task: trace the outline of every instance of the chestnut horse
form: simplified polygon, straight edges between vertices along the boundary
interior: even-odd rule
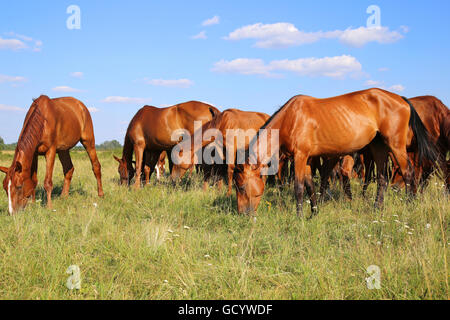
[[[202,126],[203,133],[210,129],[214,129],[219,131],[223,138],[222,155],[226,156],[226,152],[230,152],[226,163],[228,182],[228,190],[227,195],[230,196],[232,192],[232,178],[235,165],[237,150],[240,143],[243,151],[245,150],[250,142],[254,137],[261,126],[269,119],[269,115],[259,112],[244,111],[236,109],[227,109],[221,113],[209,122]],[[172,178],[175,180],[183,176],[187,170],[193,166],[195,154],[199,150],[194,150],[194,139],[190,141],[192,153],[190,161],[177,165],[172,172]],[[215,141],[214,137],[202,139],[201,149]],[[222,164],[211,164],[220,172],[221,170],[216,168]],[[226,135],[232,132],[228,130],[234,130],[235,135]],[[208,186],[205,178],[204,190]],[[233,139],[233,141],[227,141],[227,138]],[[229,151],[227,147],[232,148]],[[205,176],[209,177],[210,174]]]
[[[122,158],[114,157],[119,163],[119,169],[120,181],[122,185],[129,185],[134,175],[135,181],[134,187],[139,188],[141,184],[141,173],[144,165],[150,167],[149,178],[154,170],[156,164],[162,151],[170,151],[178,142],[171,139],[174,132],[182,129],[187,130],[192,136],[194,129],[194,121],[200,121],[204,124],[220,113],[218,109],[208,104],[196,101],[192,101],[165,108],[159,108],[151,106],[145,106],[139,110],[133,118],[130,123],[125,137]],[[136,168],[133,168],[132,159],[134,151],[136,162]],[[144,156],[145,151],[145,163],[143,163]],[[171,164],[171,160],[169,156],[169,164]]]
[[[446,159],[447,153],[450,149],[450,110],[440,100],[433,96],[422,96],[409,99],[410,100],[431,136],[432,141],[436,144],[438,153],[438,163],[446,185],[447,191],[450,192],[450,173]],[[411,160],[415,165],[416,182],[420,181],[423,187],[426,185],[427,181],[436,164],[426,159],[421,165],[417,158],[418,152],[414,137],[410,131],[408,143],[408,152]],[[398,171],[398,166],[394,164],[394,169],[393,184],[397,186],[402,186],[401,176]]]
[[[406,99],[387,91],[379,89],[370,89],[331,98],[319,99],[307,96],[297,96],[291,99],[272,116],[262,128],[268,130],[268,135],[272,135],[272,130],[278,130],[280,152],[288,155],[294,159],[295,167],[295,194],[297,202],[297,214],[302,213],[304,189],[305,185],[311,200],[311,207],[313,215],[318,211],[311,174],[307,174],[307,162],[310,157],[323,156],[333,157],[351,154],[369,145],[377,165],[378,190],[375,205],[380,207],[383,202],[386,185],[385,174],[389,149],[395,156],[407,185],[411,184],[412,188],[407,188],[407,192],[416,192],[413,176],[413,168],[409,165],[406,148],[409,124],[418,140],[420,159],[428,156],[432,158],[433,150],[425,128],[413,106]],[[255,150],[248,150],[249,163],[235,166],[234,179],[237,191],[237,199],[238,213],[256,211],[264,191],[264,184],[261,175],[262,164],[259,158],[252,159],[252,155],[256,154]],[[260,145],[256,142],[253,146]]]
[[[158,160],[154,168],[156,172],[156,177],[157,181],[160,181],[165,172],[165,163],[167,155],[166,151],[163,151],[159,156]],[[149,166],[147,164],[146,157],[148,157],[147,152],[146,153],[145,151],[143,160],[144,166],[143,172],[141,174],[141,178],[144,182],[144,186],[148,184],[150,180],[151,170]],[[135,161],[131,162],[135,165]]]
[[[58,155],[62,165],[65,178],[61,196],[68,196],[71,181],[74,170],[69,151],[79,142],[83,144],[89,156],[95,176],[97,180],[98,194],[101,198],[104,194],[102,189],[101,174],[101,167],[96,154],[94,133],[92,121],[89,111],[82,102],[74,98],[68,97],[51,99],[43,94],[33,102],[26,116],[15,152],[12,164],[8,169],[1,166],[0,170],[6,174],[3,185],[8,197],[9,205],[9,213],[13,214],[25,207],[30,197],[35,201],[35,196],[37,181],[38,155],[45,155],[46,161],[46,172],[44,185],[47,195],[47,207],[52,208],[51,196],[53,187],[52,178],[56,153]]]

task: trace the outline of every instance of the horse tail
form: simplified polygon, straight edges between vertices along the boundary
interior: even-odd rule
[[[209,109],[210,112],[213,118],[214,118],[219,114],[221,113],[218,109],[212,106],[210,106]]]
[[[450,149],[450,111],[446,105],[441,101],[439,99],[440,108],[442,111],[442,118],[440,122],[440,142],[445,151],[445,153],[449,151]]]
[[[401,97],[409,104],[411,113],[409,123],[409,125],[414,134],[415,139],[417,146],[418,153],[419,159],[419,165],[421,165],[423,160],[426,159],[434,163],[437,159],[437,152],[436,147],[433,142],[428,131],[424,125],[417,112],[410,101],[405,97]]]

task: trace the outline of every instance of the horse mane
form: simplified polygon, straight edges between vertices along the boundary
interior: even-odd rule
[[[271,116],[270,117],[260,129],[265,129],[272,120],[286,107],[289,103],[290,102],[295,98],[303,96],[304,95],[297,95],[290,99],[283,105]]]
[[[304,95],[297,95],[290,99],[283,105],[271,116],[268,119],[264,124],[257,132],[255,136],[249,144],[245,151],[245,161],[246,163],[249,159],[250,154],[249,150],[250,146],[254,145],[259,138],[260,132],[260,130],[266,129],[267,127],[278,114],[283,111],[286,106],[295,98],[303,96]]]
[[[23,130],[19,138],[17,145],[17,150],[30,151],[34,152],[36,147],[40,141],[43,132],[45,119],[41,112],[38,104],[36,98],[33,101],[32,109],[34,106],[34,109],[28,118],[24,125]]]

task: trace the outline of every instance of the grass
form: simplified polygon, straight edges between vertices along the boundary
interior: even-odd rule
[[[334,198],[320,206],[320,214],[310,221],[296,218],[292,186],[266,189],[256,220],[236,214],[235,194],[230,198],[214,187],[205,193],[201,188],[201,177],[196,176],[174,188],[167,180],[159,184],[155,182],[141,190],[133,191],[117,185],[117,167],[111,152],[100,152],[105,199],[96,197],[96,184],[86,152],[72,152],[75,169],[70,198],[59,198],[63,181],[61,165],[57,163],[54,176],[54,211],[46,209],[41,201],[28,206],[25,211],[12,217],[7,214],[7,198],[5,192],[0,198],[0,298],[5,299],[449,299],[448,276],[449,217],[450,206],[441,181],[434,177],[426,192],[415,200],[406,200],[404,193],[391,190],[386,194],[385,208],[379,212],[372,209],[375,187],[371,185],[366,200],[360,195],[359,181],[352,181],[352,188],[355,198],[352,202],[345,201],[339,187],[333,187]],[[81,271],[81,290],[66,289],[67,267],[78,264]],[[371,265],[378,265],[381,271],[381,290],[369,290],[366,285],[367,269]],[[38,198],[43,199],[45,194],[42,187],[45,160],[40,157]],[[2,152],[0,156],[0,165],[10,165],[12,152]]]

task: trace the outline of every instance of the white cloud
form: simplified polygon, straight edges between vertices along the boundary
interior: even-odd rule
[[[186,79],[172,79],[174,80],[167,79],[169,80],[163,79],[144,79],[144,82],[151,85],[157,86],[172,87],[187,88],[193,85],[194,84],[192,80]]]
[[[207,39],[206,32],[204,31],[202,31],[196,35],[195,35],[190,38],[195,39]]]
[[[43,43],[42,41],[33,39],[33,38],[23,35],[12,32],[9,32],[4,34],[14,38],[8,39],[4,39],[0,37],[0,49],[7,49],[16,51],[18,50],[25,49],[29,48],[29,44],[33,46],[32,51],[36,52],[41,51]]]
[[[395,84],[397,85],[391,85],[393,86],[389,87],[389,90],[397,92],[402,92],[406,89],[403,85],[399,84]]]
[[[51,89],[56,92],[64,92],[69,93],[80,92],[81,90],[69,87],[70,86],[58,86]]]
[[[399,84],[392,85],[388,87],[385,83],[384,81],[369,80],[365,82],[365,85],[371,87],[376,87],[390,91],[396,92],[398,93],[402,92],[406,89],[403,85]]]
[[[82,73],[84,72],[74,72],[70,73],[70,76],[76,78],[82,78],[84,74]]]
[[[0,49],[3,49],[18,50],[27,48],[27,45],[23,42],[17,39],[4,39],[0,37]]]
[[[151,99],[149,98],[140,98],[132,97],[114,96],[109,96],[104,99],[100,102],[107,103],[114,103],[133,104],[143,104],[150,103]]]
[[[369,28],[365,27],[361,27],[356,29],[352,29],[350,28],[342,32],[339,36],[339,40],[343,43],[353,47],[361,47],[370,42],[376,42],[381,44],[385,44],[392,43],[396,42],[404,37],[400,32],[396,31],[392,31],[387,27],[373,27]],[[402,29],[403,33],[405,31]]]
[[[11,83],[24,82],[28,80],[24,77],[18,76],[12,76],[4,75],[0,74],[0,83],[4,83],[6,82],[8,83],[13,82]]]
[[[95,113],[100,111],[100,110],[94,107],[91,107],[89,108],[88,109],[90,113]]]
[[[216,15],[216,16],[213,17],[204,21],[203,20],[202,26],[208,26],[215,25],[220,23],[220,17]]]
[[[274,76],[273,71],[287,71],[296,73],[303,76],[319,76],[335,78],[343,78],[348,75],[360,73],[362,69],[360,62],[354,57],[346,55],[341,56],[318,58],[304,58],[293,60],[275,60],[266,65],[262,59],[251,59],[241,58],[230,61],[222,60],[216,63],[212,70],[216,72],[229,73],[235,73],[247,75],[255,75]]]
[[[266,65],[262,59],[255,59],[239,58],[231,61],[221,60],[215,63],[214,67],[213,67],[212,71],[222,73],[235,73],[247,75],[267,75],[265,76],[271,75],[270,71],[270,67]]]
[[[390,69],[386,67],[382,67],[377,70],[380,72],[386,72],[390,70]]]
[[[377,86],[383,86],[383,82],[374,80],[367,80],[365,83],[366,86],[376,87]]]
[[[230,40],[256,39],[255,47],[264,48],[279,48],[295,46],[316,42],[322,39],[338,39],[340,42],[353,47],[360,47],[370,42],[387,43],[391,43],[400,40],[404,36],[398,31],[392,31],[385,27],[374,27],[372,28],[362,27],[355,29],[349,28],[344,30],[309,32],[300,31],[292,23],[281,22],[280,23],[268,24],[257,23],[252,25],[248,25],[237,29],[230,33],[225,39]],[[401,27],[401,32],[406,33],[407,29]]]
[[[23,112],[26,110],[24,109],[19,107],[6,105],[2,104],[0,104],[0,110],[5,111],[10,111]]]
[[[270,64],[273,69],[280,70],[284,70],[294,72],[304,76],[320,76],[336,78],[342,78],[350,74],[361,72],[362,66],[356,58],[348,55],[344,55],[340,56],[319,58],[303,58],[295,60],[286,60],[272,61]]]

